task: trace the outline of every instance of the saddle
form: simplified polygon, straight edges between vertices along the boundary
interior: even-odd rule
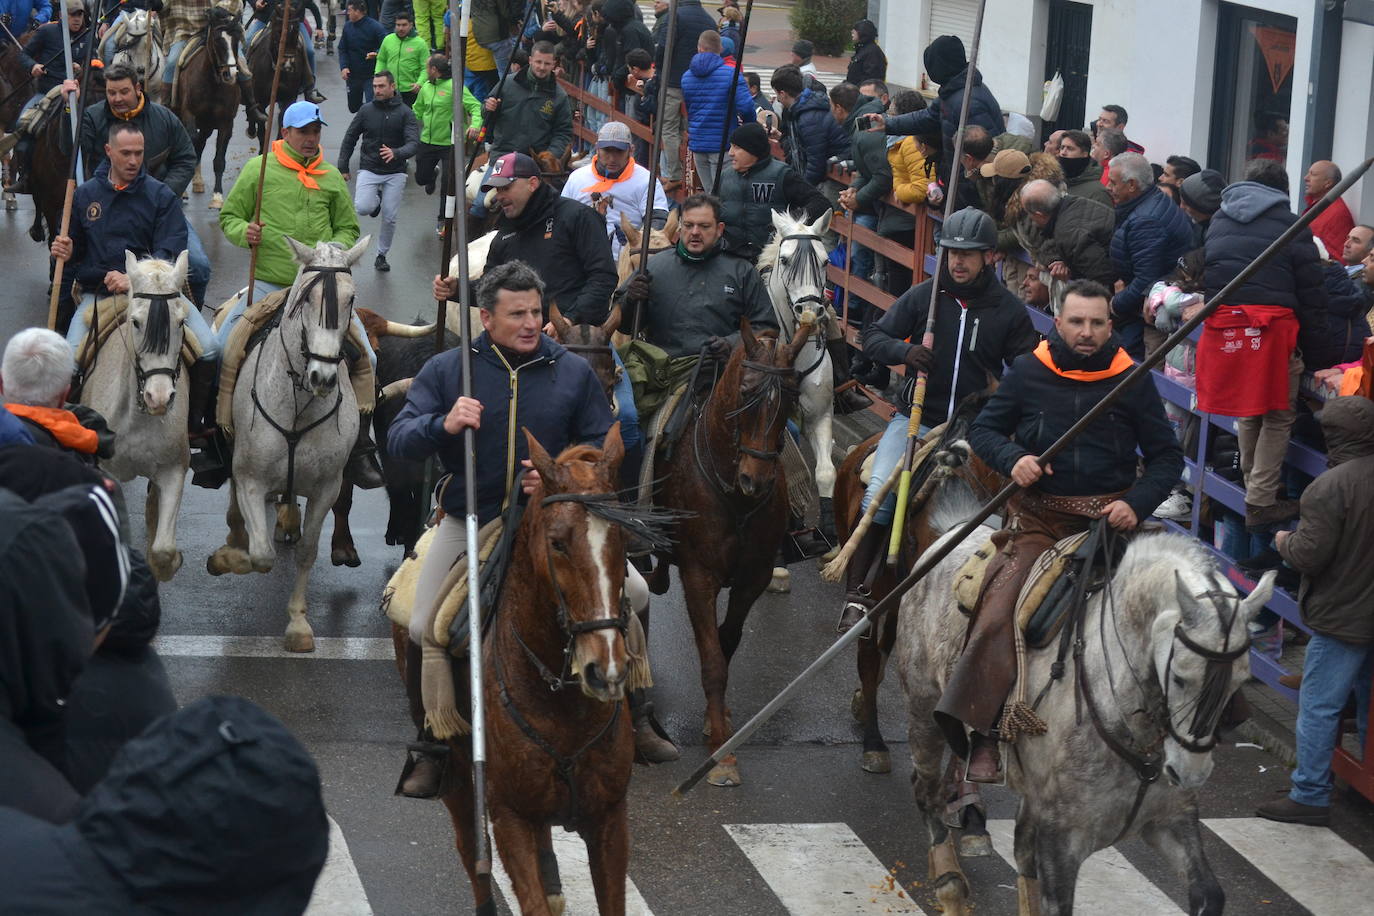
[[[42,99],[18,117],[13,135],[37,136],[52,118],[58,114],[64,106],[60,84],[51,88]]]
[[[216,422],[228,435],[233,436],[233,398],[239,369],[246,357],[280,322],[282,307],[290,293],[289,288],[270,293],[252,304],[244,312],[242,318],[233,328],[222,349],[216,415]],[[358,355],[350,360],[348,365],[349,377],[360,413],[370,414],[375,407],[376,393],[375,377],[356,325],[350,321],[345,345]],[[237,299],[235,294],[217,309],[214,327],[218,330]]]
[[[127,320],[129,298],[125,293],[97,298],[93,305],[86,307],[84,314],[90,331],[77,347],[75,356],[79,376],[84,376],[94,364],[96,357],[106,342]],[[184,326],[181,353],[182,362],[188,368],[201,358],[204,349],[189,326]]]
[[[180,90],[182,71],[205,48],[205,38],[203,33],[199,33],[187,41],[177,59],[173,72],[173,78],[169,93],[169,106],[175,110],[180,103]]]

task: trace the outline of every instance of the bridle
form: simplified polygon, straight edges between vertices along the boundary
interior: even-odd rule
[[[308,294],[318,285],[321,289],[322,296],[321,311],[321,322],[326,330],[336,330],[342,325],[337,280],[339,274],[352,274],[348,266],[311,266],[302,268],[302,274],[313,273],[315,277],[302,283],[285,307],[289,315],[299,311],[308,300]],[[337,363],[343,359],[342,349],[334,354],[319,354],[310,350],[306,328],[302,325],[301,332],[300,354],[308,361],[313,360],[325,363]],[[299,375],[292,370],[291,374],[297,386],[305,391],[302,379],[303,373]],[[284,331],[278,333],[283,336],[283,348],[285,348]],[[346,306],[351,310],[351,298]]]
[[[1248,652],[1252,645],[1248,636],[1241,644],[1233,648],[1229,647],[1231,628],[1239,609],[1239,597],[1214,588],[1198,595],[1191,595],[1192,599],[1226,599],[1235,603],[1235,607],[1229,619],[1223,620],[1223,644],[1219,651],[1200,645],[1186,633],[1181,619],[1175,626],[1168,660],[1164,674],[1164,719],[1169,735],[1181,746],[1193,753],[1208,753],[1217,745],[1215,731],[1226,704],[1233,662]],[[1186,737],[1178,732],[1174,725],[1169,700],[1172,666],[1177,648],[1180,644],[1187,650],[1204,659],[1207,663],[1200,694],[1196,702],[1189,732],[1193,735],[1203,735],[1201,741]]]
[[[812,279],[816,288],[823,291],[825,285],[824,268],[821,268],[821,275],[817,277],[795,278],[791,276],[785,276],[783,286],[794,321],[799,322],[808,308],[820,316],[828,304],[822,294],[810,293],[800,296],[793,296],[793,290],[799,284],[792,282],[797,279]],[[779,241],[779,263],[782,259],[781,244],[788,241],[795,241],[809,245],[821,241],[818,237],[808,234],[795,234],[783,235]],[[800,377],[804,378],[820,366],[826,354],[826,350],[823,343],[818,349],[816,359],[805,368],[797,370]],[[814,332],[819,342],[822,332],[821,323],[818,321]],[[774,265],[764,269],[761,273],[772,273],[778,268]],[[796,263],[812,264],[810,259],[800,260]]]
[[[150,308],[149,330],[155,338],[151,341],[145,341],[143,347],[133,348],[132,354],[136,383],[136,407],[142,413],[148,413],[144,395],[147,382],[156,375],[166,375],[171,379],[174,397],[181,370],[182,361],[179,354],[170,367],[156,367],[145,370],[140,355],[144,352],[154,352],[161,356],[167,354],[171,346],[169,337],[171,302],[181,299],[181,293],[130,293],[130,306],[134,298],[149,300],[153,304]],[[167,327],[159,334],[152,329],[154,320],[151,316],[154,309],[159,307],[165,311],[165,319],[160,319]]]
[[[241,25],[221,7],[215,6],[211,9],[205,32],[204,40],[211,66],[220,82],[230,84],[234,82],[234,73],[236,62],[233,57],[236,53],[235,44],[242,39]],[[221,62],[220,58],[222,49],[215,40],[217,34],[224,34],[229,40],[228,57]]]

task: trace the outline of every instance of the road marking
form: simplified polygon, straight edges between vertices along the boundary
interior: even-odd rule
[[[1350,844],[1328,829],[1273,822],[1258,818],[1204,819],[1204,824],[1285,892],[1317,916],[1339,916],[1368,911],[1374,896],[1374,863]]]
[[[865,914],[924,913],[899,886],[892,886],[888,871],[848,825],[840,823],[808,823],[800,824],[757,824],[723,825],[727,831],[792,916],[861,916]]]
[[[1075,911],[1086,913],[1112,913],[1184,914],[1182,910],[1163,892],[1141,873],[1114,847],[1095,852],[1081,866],[1075,894]],[[1014,820],[988,820],[987,826],[997,853],[1015,870],[1014,839]]]
[[[591,879],[586,847],[579,835],[554,828],[552,838],[566,901],[566,913],[570,916],[582,916],[599,912]],[[497,854],[493,862],[493,877],[512,912],[518,912],[519,908],[508,873]],[[625,910],[626,916],[654,916],[632,880],[627,875]]]
[[[316,637],[314,653],[294,653],[285,651],[282,637],[185,635],[159,635],[152,645],[162,656],[276,658],[343,660],[394,661],[393,641],[389,638],[347,637]]]
[[[372,916],[372,911],[340,826],[332,817],[328,817],[329,827],[329,849],[327,859],[315,885],[305,916]]]

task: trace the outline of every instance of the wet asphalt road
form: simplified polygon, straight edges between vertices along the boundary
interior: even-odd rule
[[[884,731],[893,741],[894,774],[876,777],[859,771],[858,731],[847,710],[854,682],[852,655],[832,664],[793,704],[767,724],[739,756],[746,785],[729,791],[703,785],[681,802],[668,793],[701,759],[702,698],[694,648],[677,587],[654,603],[652,646],[659,716],[685,752],[679,764],[636,771],[630,795],[634,842],[630,876],[649,909],[660,914],[918,912],[882,880],[889,872],[925,912],[936,912],[924,882],[926,842],[910,800],[899,693],[894,677],[883,688]],[[290,548],[279,548],[279,565],[268,575],[214,578],[205,573],[205,557],[222,542],[227,490],[207,491],[188,486],[178,528],[184,568],[162,591],[166,665],[181,702],[211,693],[238,693],[260,702],[284,720],[317,756],[331,813],[344,832],[365,896],[324,908],[324,912],[398,914],[469,913],[472,908],[442,805],[392,797],[406,741],[412,738],[402,687],[388,653],[389,625],[377,607],[383,587],[401,556],[383,543],[387,509],[383,492],[358,493],[351,519],[363,565],[356,569],[330,567],[326,550],[309,590],[310,617],[317,637],[362,637],[332,657],[276,657],[293,573]],[[830,642],[841,591],[805,564],[794,567],[792,595],[765,595],[754,608],[733,667],[729,699],[737,723],[758,709]],[[1374,822],[1368,805],[1342,802],[1333,832],[1357,849],[1355,865],[1301,903],[1291,882],[1280,885],[1260,853],[1242,853],[1205,830],[1210,856],[1236,913],[1342,912],[1330,895],[1341,881],[1374,894]],[[440,243],[433,229],[438,200],[409,185],[388,275],[373,272],[371,250],[355,271],[359,303],[396,320],[433,314],[428,282],[439,266]],[[1224,747],[1200,802],[1203,818],[1240,819],[1287,786],[1286,773],[1272,757],[1253,747]],[[43,320],[46,308],[43,248],[27,238],[28,200],[21,197],[19,211],[0,214],[0,242],[7,254],[6,308],[0,310],[0,339]],[[1137,842],[1124,846],[1126,885],[1105,884],[1123,913],[1169,912],[1161,897],[1130,897],[1137,878],[1186,908],[1186,897],[1163,863]],[[193,195],[185,206],[215,264],[208,301],[221,302],[246,283],[248,254],[222,239],[206,195]],[[1001,857],[965,861],[981,914],[1015,913],[1014,872]],[[332,162],[349,119],[335,60],[320,53],[321,89],[328,95],[324,149]],[[857,836],[858,846],[800,842],[808,827],[781,827],[769,853],[724,825],[819,825],[821,835]],[[992,818],[1011,819],[1016,800],[1004,789],[988,791]],[[230,153],[229,183],[251,153],[240,122]],[[1261,846],[1288,857],[1304,846],[1259,832]],[[127,490],[129,506],[141,510],[143,483],[135,481]],[[363,217],[363,232],[376,232],[375,220]],[[193,637],[247,637],[238,642]]]

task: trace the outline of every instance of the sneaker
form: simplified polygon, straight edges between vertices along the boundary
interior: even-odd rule
[[[1313,826],[1327,826],[1329,822],[1330,806],[1313,806],[1299,803],[1286,796],[1281,799],[1260,805],[1255,812],[1257,816],[1273,821]]]
[[[391,269],[386,257],[385,254],[378,253],[374,262],[374,269],[379,272],[387,272]]]
[[[1191,496],[1186,492],[1176,490],[1170,494],[1162,504],[1153,513],[1156,518],[1183,521],[1191,519]]]

